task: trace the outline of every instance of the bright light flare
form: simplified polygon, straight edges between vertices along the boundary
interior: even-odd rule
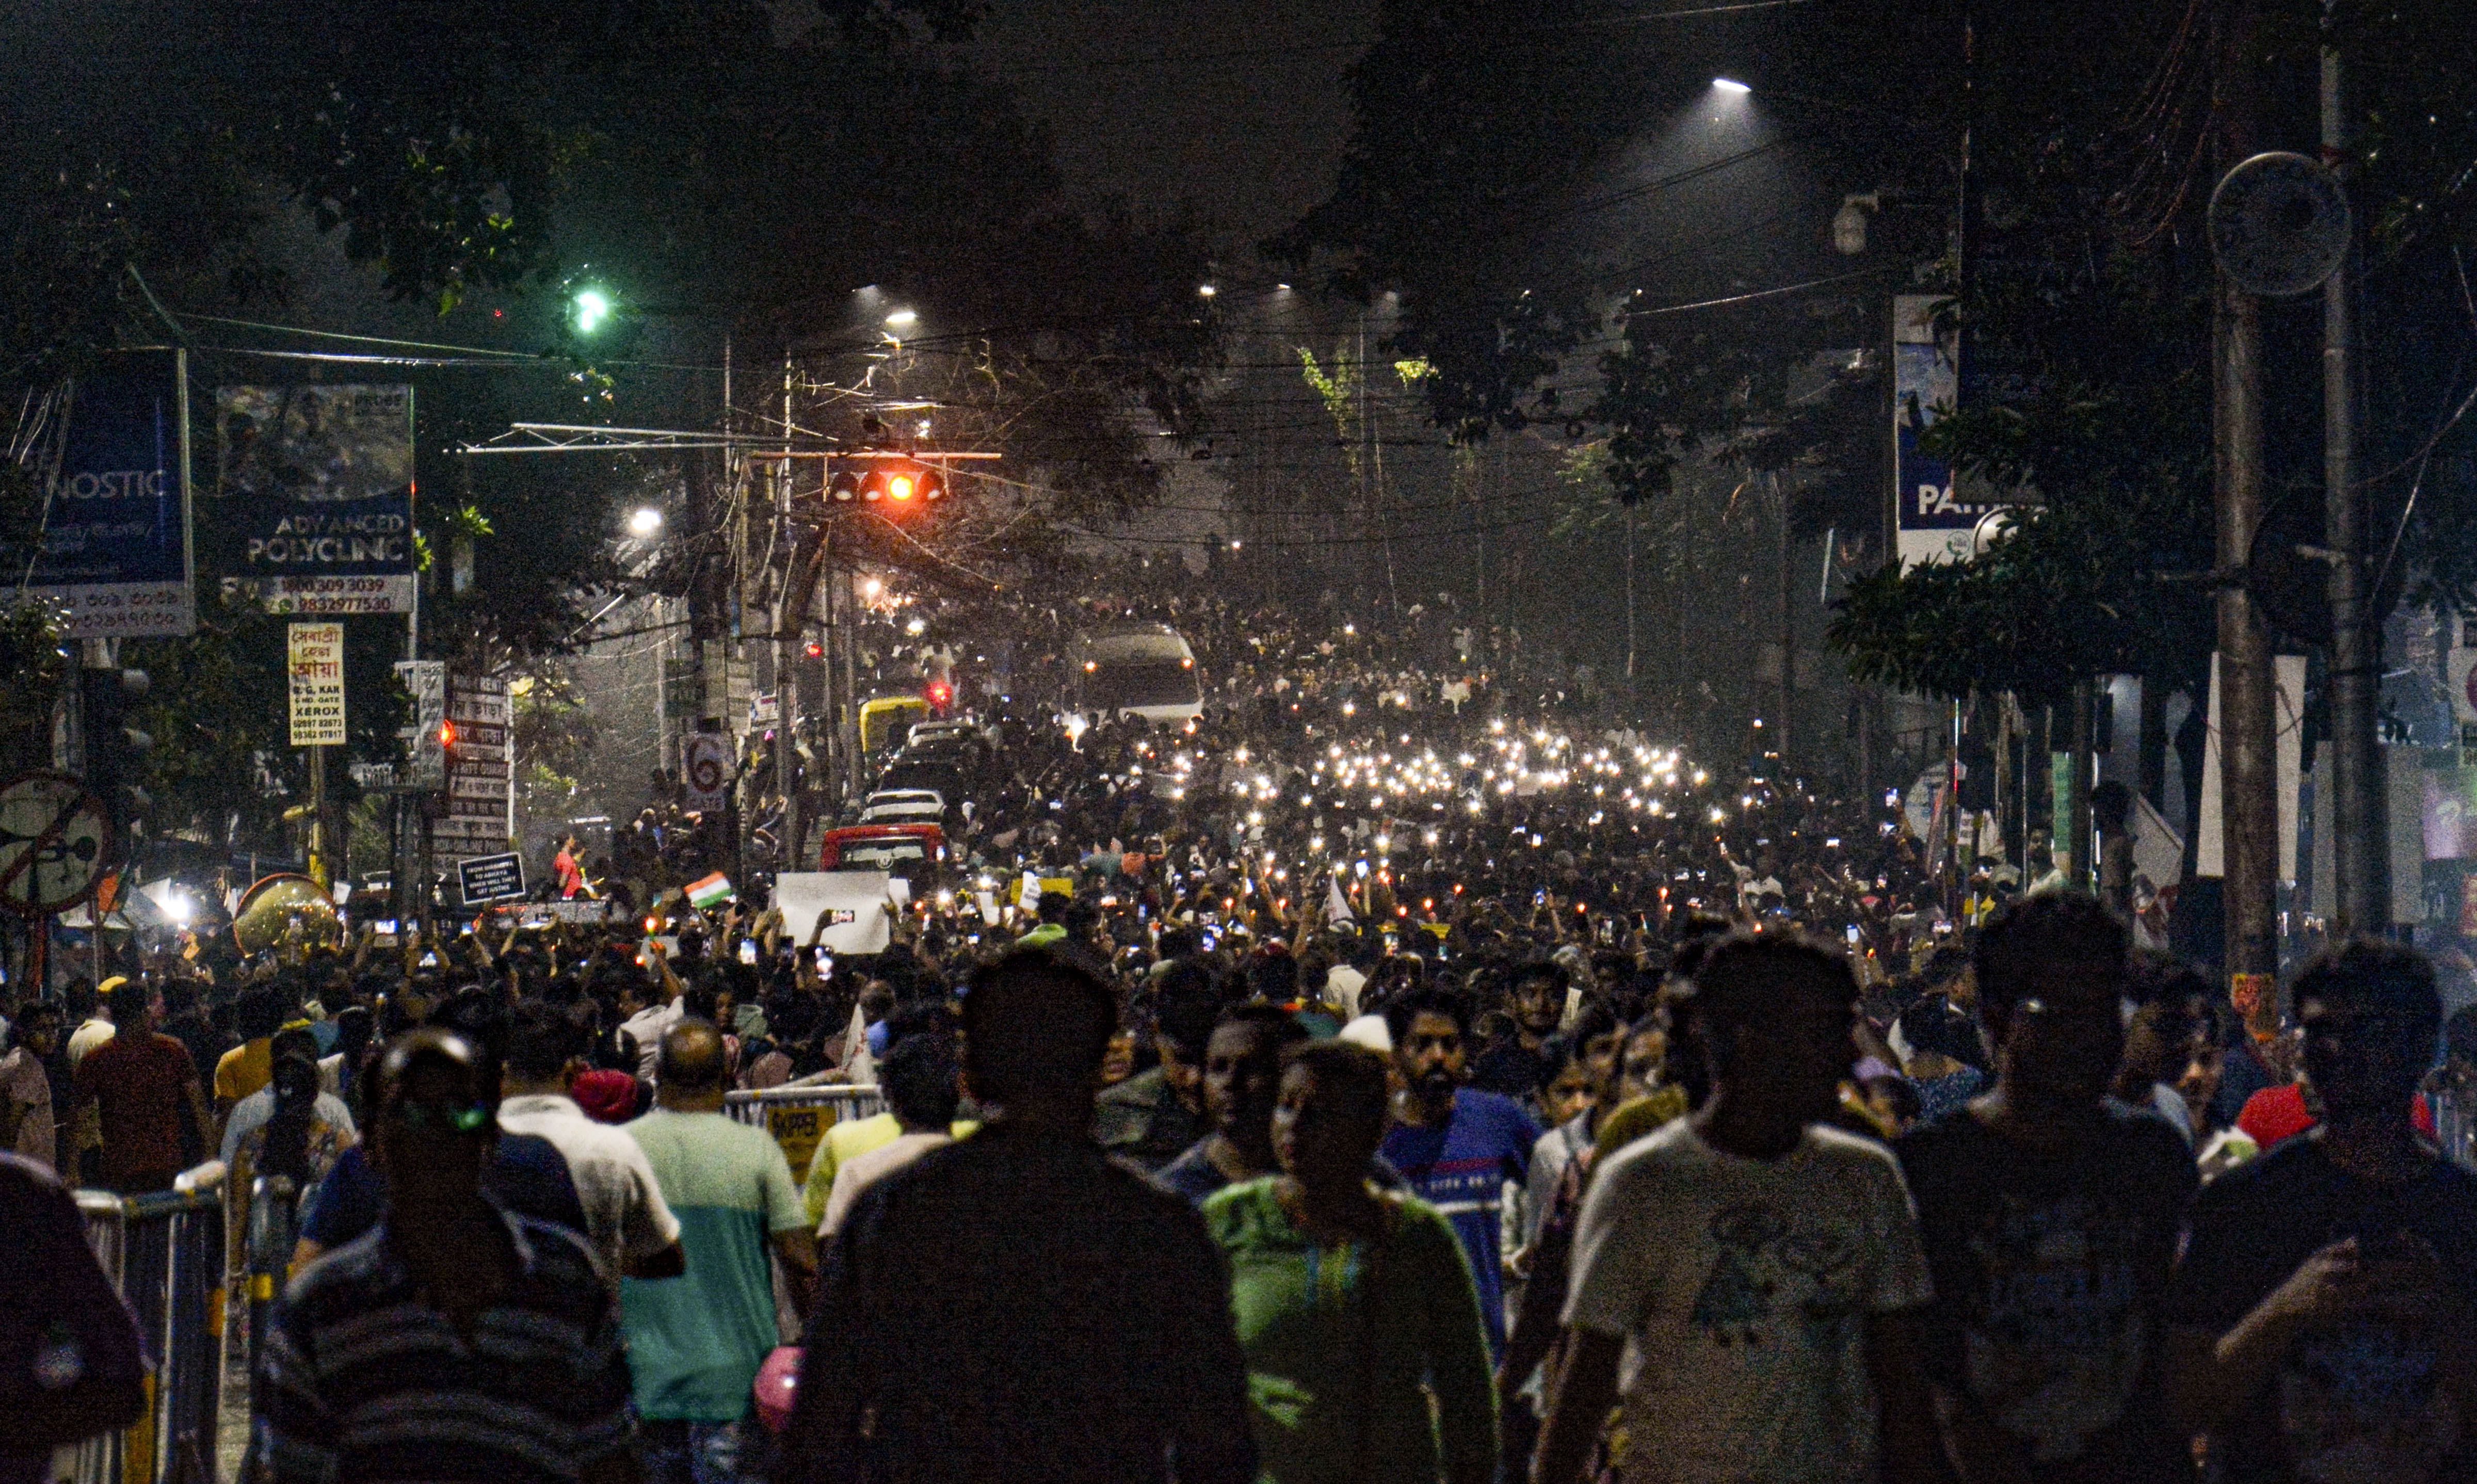
[[[646,507],[634,511],[628,519],[627,527],[631,535],[639,540],[647,540],[659,534],[664,523],[663,514],[658,509]]]

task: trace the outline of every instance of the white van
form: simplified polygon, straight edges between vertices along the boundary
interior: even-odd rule
[[[1200,674],[1190,646],[1175,630],[1159,623],[1129,623],[1077,635],[1067,651],[1068,667],[1062,706],[1063,722],[1072,736],[1102,719],[1131,715],[1158,724],[1182,725],[1199,718],[1203,711]]]

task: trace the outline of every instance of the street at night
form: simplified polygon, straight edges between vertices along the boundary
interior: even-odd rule
[[[2077,0],[1994,11],[1961,0],[840,0],[220,6],[98,0],[7,18],[0,613],[0,1484],[2477,1484],[2477,32],[2453,0]]]

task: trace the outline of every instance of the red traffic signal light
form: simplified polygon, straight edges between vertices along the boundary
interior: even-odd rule
[[[946,479],[940,471],[911,461],[888,461],[879,464],[858,482],[858,496],[861,501],[889,507],[900,512],[942,501],[947,492]],[[848,501],[839,477],[829,490],[836,501]]]
[[[811,640],[804,646],[804,653],[806,657],[813,660],[822,658],[824,651],[821,641]]]
[[[944,680],[931,680],[925,688],[925,697],[936,711],[942,713],[951,705],[954,695],[952,685]]]

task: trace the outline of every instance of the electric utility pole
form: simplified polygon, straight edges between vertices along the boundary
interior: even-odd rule
[[[2230,580],[2216,593],[2223,857],[2224,968],[2232,1000],[2258,1031],[2275,1026],[2277,1019],[2275,682],[2268,634],[2246,588]],[[2264,505],[2264,438],[2261,302],[2219,270],[2214,289],[2213,340],[2216,565],[2221,572],[2239,572],[2246,566]],[[2218,165],[2222,173],[2252,155],[2255,145],[2259,8],[2248,0],[2223,12],[2214,86],[2219,115]]]
[[[2353,251],[2324,285],[2325,544],[2334,553],[2326,583],[2333,633],[2330,669],[2336,936],[2387,933],[2390,924],[2386,785],[2377,731],[2381,665],[2375,575],[2368,570],[2367,515],[2357,466]],[[2336,0],[2325,0],[2320,84],[2321,140],[2326,167],[2343,170],[2349,137],[2345,74],[2334,29]]]

